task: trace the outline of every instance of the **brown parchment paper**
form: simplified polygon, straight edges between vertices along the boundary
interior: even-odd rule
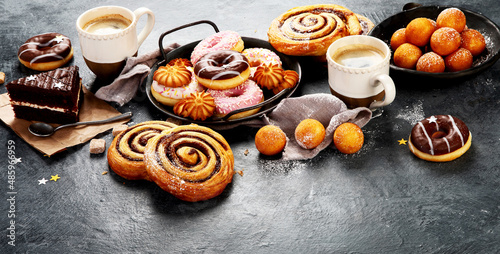
[[[0,119],[12,129],[17,134],[24,140],[36,149],[49,156],[73,146],[84,143],[101,133],[113,128],[118,125],[126,123],[129,119],[115,121],[111,123],[96,125],[84,125],[65,128],[59,130],[51,136],[43,138],[34,136],[29,132],[28,127],[33,121],[29,121],[15,118],[8,94],[0,94]],[[105,119],[122,114],[107,103],[96,97],[83,86],[84,96],[84,100],[80,110],[80,121],[89,121]]]

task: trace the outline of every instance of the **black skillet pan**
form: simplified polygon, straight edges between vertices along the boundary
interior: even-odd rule
[[[461,7],[454,7],[461,10],[465,14],[466,18],[467,27],[473,29],[478,30],[485,37],[486,43],[486,47],[485,51],[474,59],[473,66],[469,69],[457,72],[429,73],[413,70],[397,67],[391,60],[391,75],[393,74],[410,79],[417,78],[427,78],[441,80],[454,80],[459,78],[463,78],[478,74],[490,67],[497,61],[500,56],[500,28],[492,21],[483,15],[466,9]],[[426,17],[435,20],[441,11],[454,6],[421,6],[409,3],[403,9],[403,11],[386,19],[373,28],[369,35],[376,37],[384,41],[390,45],[390,40],[393,33],[397,30],[406,26],[412,19],[420,17]]]
[[[300,84],[301,74],[301,68],[299,62],[295,59],[278,52],[266,41],[254,38],[242,37],[245,48],[252,48],[257,47],[270,49],[277,53],[281,60],[284,70],[293,70],[297,72],[299,76],[299,80],[295,87],[286,89],[275,95],[270,91],[263,89],[265,101],[254,106],[245,108],[231,112],[223,118],[209,118],[204,121],[196,121],[192,119],[179,116],[173,113],[173,108],[159,103],[154,97],[151,92],[151,88],[154,72],[161,66],[176,58],[185,58],[190,59],[191,53],[194,48],[200,41],[196,41],[182,46],[167,53],[163,52],[163,39],[166,35],[179,30],[196,25],[205,23],[211,25],[217,33],[219,30],[213,22],[205,20],[201,20],[172,29],[162,34],[159,39],[159,47],[164,59],[154,64],[146,81],[146,92],[149,99],[154,106],[167,115],[173,118],[192,123],[212,125],[224,125],[231,124],[259,117],[273,110],[281,100],[291,96]],[[250,116],[237,119],[228,119],[231,115],[253,109],[261,107],[260,111]]]

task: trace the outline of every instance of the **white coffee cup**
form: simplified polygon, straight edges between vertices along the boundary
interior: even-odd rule
[[[395,85],[389,74],[389,65],[391,56],[391,52],[387,44],[375,37],[364,35],[355,35],[353,36],[347,36],[337,40],[329,46],[326,57],[328,65],[328,80],[331,93],[345,102],[349,108],[366,107],[373,109],[387,105],[394,101],[396,93]]]
[[[118,6],[101,6],[89,10],[80,15],[76,22],[76,26],[79,36],[81,51],[87,65],[98,78],[107,79],[113,78],[117,76],[125,65],[125,58],[132,56],[137,55],[138,49],[143,42],[152,30],[155,22],[155,17],[152,11],[145,7],[141,7],[132,12],[132,11],[126,8]],[[93,31],[90,24],[111,21],[111,19],[119,19],[118,23],[129,22],[123,27],[110,25],[108,30]],[[148,14],[147,22],[141,32],[137,36],[137,23],[140,17],[145,14]]]

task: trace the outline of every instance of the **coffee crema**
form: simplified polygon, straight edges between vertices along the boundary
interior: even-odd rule
[[[105,35],[117,33],[124,30],[129,27],[132,22],[130,20],[119,14],[111,14],[102,16],[89,21],[81,28],[85,31],[89,33],[101,35]]]
[[[367,68],[379,63],[383,61],[385,57],[383,52],[377,48],[368,45],[358,44],[348,45],[340,48],[333,53],[332,56],[333,61],[343,66],[350,68]]]

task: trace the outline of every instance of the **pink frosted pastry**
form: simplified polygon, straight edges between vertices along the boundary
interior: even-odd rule
[[[199,43],[193,50],[191,57],[191,61],[193,65],[204,55],[210,52],[220,50],[234,50],[240,52],[244,49],[244,44],[239,34],[233,31],[222,31],[206,38]]]
[[[232,89],[220,90],[208,89],[207,92],[211,94],[214,99],[216,107],[214,115],[218,117],[222,117],[235,110],[255,105],[263,101],[264,99],[263,92],[257,84],[253,80],[248,79],[242,84]],[[250,110],[233,115],[228,119],[235,119],[245,117],[254,114],[260,110],[260,108]]]

